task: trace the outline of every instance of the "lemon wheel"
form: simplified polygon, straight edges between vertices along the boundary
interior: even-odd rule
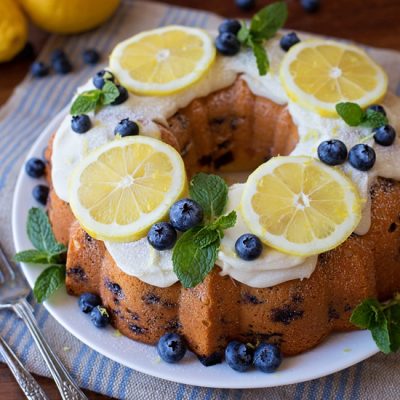
[[[170,146],[156,139],[143,136],[135,137],[117,139],[98,148],[92,152],[78,164],[70,179],[69,186],[69,196],[71,209],[82,227],[92,236],[97,239],[121,242],[135,240],[144,236],[152,224],[164,218],[167,214],[171,205],[186,192],[187,182],[183,160],[177,151]]]
[[[335,105],[340,102],[357,102],[361,107],[365,107],[382,99],[386,92],[388,83],[386,74],[364,51],[354,46],[333,41],[325,40],[308,40],[293,46],[285,56],[281,64],[280,75],[281,81],[289,98],[306,108],[316,111],[322,116],[333,117],[337,116]]]
[[[248,228],[264,242],[277,250],[294,255],[307,256],[318,254],[336,247],[350,235],[359,223],[361,216],[361,202],[357,190],[351,181],[340,170],[328,166],[311,157],[288,156],[274,158],[262,165],[251,174],[246,184],[241,203],[241,211]]]
[[[211,38],[207,32],[200,29],[181,26],[170,26],[141,33],[118,44],[113,51],[110,58],[110,67],[124,86],[137,93],[152,95],[160,95],[169,94],[180,90],[196,82],[208,69],[214,60],[216,53],[215,47]]]

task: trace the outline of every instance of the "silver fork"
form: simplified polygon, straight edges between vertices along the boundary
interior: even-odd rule
[[[26,299],[31,289],[20,271],[9,261],[0,244],[0,309],[11,309],[24,321],[49,369],[50,372],[59,390],[61,396],[63,400],[87,400],[87,398],[70,376],[68,372],[57,356],[51,349],[41,331],[34,316],[32,308]]]

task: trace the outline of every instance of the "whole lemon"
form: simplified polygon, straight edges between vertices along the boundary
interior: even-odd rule
[[[0,62],[9,61],[23,48],[26,42],[28,33],[27,22],[24,15],[18,6],[17,2],[14,0],[0,0]]]
[[[121,0],[20,0],[20,2],[33,21],[40,27],[45,30],[56,33],[66,34],[77,33],[91,29],[101,24],[109,18],[116,10]]]

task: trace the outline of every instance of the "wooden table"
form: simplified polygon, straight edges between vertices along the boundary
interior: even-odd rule
[[[374,46],[385,47],[400,50],[400,25],[398,19],[400,15],[400,0],[322,0],[321,10],[315,14],[307,14],[300,6],[298,0],[288,0],[289,10],[289,19],[285,27],[289,28],[346,38]],[[23,79],[32,61],[32,56],[25,59],[20,59],[4,64],[0,64],[0,105],[4,103],[11,94],[16,85]],[[233,0],[214,0],[210,1],[198,0],[168,0],[167,3],[209,10],[228,17],[251,17],[252,12],[244,13],[236,8]],[[5,364],[0,364],[0,399],[15,400],[24,398]],[[50,379],[37,377],[38,381],[46,391],[51,399],[60,399],[54,383]],[[106,399],[107,397],[87,392],[89,399]],[[267,0],[258,0],[257,9],[271,2]]]

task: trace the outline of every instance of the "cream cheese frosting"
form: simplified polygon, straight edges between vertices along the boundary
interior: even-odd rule
[[[239,77],[244,80],[255,95],[267,98],[279,104],[286,104],[299,133],[299,142],[291,154],[316,156],[319,143],[325,140],[334,138],[342,140],[348,148],[362,141],[376,150],[376,162],[373,168],[367,172],[358,171],[346,163],[340,167],[354,182],[364,202],[362,219],[356,230],[357,234],[365,234],[370,228],[370,188],[378,176],[400,180],[400,144],[398,139],[390,148],[376,145],[371,134],[371,129],[347,126],[341,119],[326,118],[307,110],[288,100],[278,77],[279,66],[285,53],[279,48],[279,37],[268,41],[266,46],[272,66],[266,76],[260,76],[251,50],[244,49],[235,57],[218,57],[206,75],[193,85],[175,94],[157,97],[149,96],[138,96],[130,93],[128,100],[121,105],[105,107],[95,114],[90,114],[93,126],[86,134],[80,136],[71,130],[70,123],[70,115],[66,116],[56,134],[53,145],[52,164],[52,181],[56,194],[63,200],[68,202],[68,180],[73,169],[88,152],[109,141],[114,139],[114,128],[121,119],[128,118],[139,122],[141,126],[141,134],[159,138],[158,124],[167,125],[167,119],[193,100],[229,86]],[[216,264],[221,268],[221,273],[253,287],[269,287],[288,280],[308,278],[314,270],[317,262],[317,256],[305,258],[293,256],[265,247],[260,258],[253,261],[245,261],[238,258],[234,250],[234,244],[237,238],[248,230],[238,212],[239,216],[236,226],[226,231],[222,241]],[[148,244],[147,239],[143,238],[135,242],[127,243],[104,243],[119,268],[126,273],[137,277],[147,283],[161,287],[170,286],[178,280],[173,271],[172,252],[168,250],[161,252],[154,249]],[[400,101],[395,95],[387,94],[382,104],[387,112],[390,124],[400,131]],[[236,209],[239,202],[242,185],[235,185],[230,188],[228,209]],[[78,89],[78,93],[95,88],[91,81]]]

